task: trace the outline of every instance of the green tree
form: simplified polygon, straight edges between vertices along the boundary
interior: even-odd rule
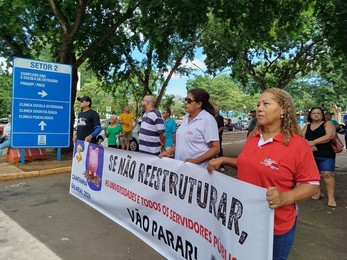
[[[118,72],[117,68],[124,66],[126,54],[132,51],[144,49],[156,51],[151,59],[158,58],[158,68],[163,68],[171,54],[172,48],[165,48],[166,45],[170,45],[174,38],[187,38],[194,34],[195,23],[205,20],[204,13],[207,7],[206,1],[184,1],[128,0],[108,1],[104,0],[94,1],[83,0],[71,1],[49,0],[45,1],[31,0],[0,0],[0,10],[7,10],[0,17],[0,56],[6,58],[9,64],[12,56],[35,58],[42,57],[42,52],[50,48],[49,53],[43,53],[46,58],[51,57],[56,62],[73,65],[72,90],[72,101],[76,96],[78,78],[77,69],[89,58],[89,68],[96,68],[99,76],[105,71],[110,75],[114,72]],[[150,66],[145,68],[148,72],[144,77],[149,77],[153,71],[160,75],[166,71],[154,70]],[[175,32],[180,28],[190,28],[185,31]],[[73,119],[75,111],[71,111]],[[145,40],[141,40],[142,35]]]
[[[340,56],[346,66],[347,54],[347,44],[346,46],[347,38],[347,2],[344,0],[327,0],[325,1],[316,1],[315,10],[315,14],[317,18],[322,29],[323,33],[325,37],[328,41],[329,45],[333,50],[334,57]]]
[[[0,56],[6,58],[9,63],[12,56],[16,56],[34,58],[40,57],[42,50],[47,50],[47,46],[51,47],[50,53],[55,62],[66,64],[72,64],[73,68],[72,83],[72,100],[75,100],[78,80],[77,71],[81,64],[95,52],[100,52],[104,49],[101,48],[110,38],[117,35],[117,31],[123,23],[133,17],[135,10],[141,1],[108,1],[104,0],[96,1],[80,0],[76,1],[66,0],[68,1],[49,0],[45,1],[31,0],[0,0],[0,6],[1,10],[7,10],[0,17]],[[71,111],[71,117],[74,118],[74,111]],[[73,130],[71,126],[71,135]]]
[[[214,105],[218,106],[219,109],[226,112],[232,110],[238,113],[248,113],[249,110],[255,109],[257,100],[257,95],[244,94],[237,84],[230,77],[230,76],[224,73],[219,75],[215,77],[207,76],[198,76],[194,79],[187,82],[187,90],[198,87],[206,89],[210,95],[210,102]]]
[[[95,78],[89,82],[84,84],[78,94],[81,96],[86,95],[91,97],[92,101],[92,107],[94,110],[98,112],[101,118],[105,118],[106,112],[106,106],[110,106],[112,107],[114,101],[111,95],[103,91],[101,91],[101,85],[102,83]],[[79,111],[79,106],[77,102],[76,101],[75,108],[76,113],[80,112]]]
[[[110,45],[117,46],[117,54],[114,54],[114,47],[108,49],[113,52],[103,56],[97,55],[92,59],[96,61],[91,66],[95,72],[107,82],[115,83],[116,86],[121,86],[120,82],[126,81],[133,76],[138,77],[138,83],[142,85],[143,89],[143,95],[149,94],[153,94],[153,90],[157,90],[157,108],[164,95],[168,84],[174,73],[182,75],[187,75],[191,70],[181,65],[184,60],[192,60],[194,57],[194,49],[199,43],[199,31],[207,21],[208,1],[167,1],[164,5],[163,2],[158,1],[143,7],[141,15],[136,15],[124,30],[124,34],[119,36],[121,40],[115,38],[111,39]]]
[[[171,108],[175,102],[175,96],[171,94],[172,95],[165,95],[161,103],[161,107],[162,109],[165,108],[170,108],[171,110]]]
[[[235,11],[227,8],[220,12],[210,16],[210,24],[203,37],[203,44],[207,57],[206,63],[209,69],[213,71],[230,66],[232,70],[232,76],[244,86],[251,87],[254,93],[269,87],[276,87],[283,88],[298,76],[306,76],[328,51],[327,45],[324,38],[318,29],[312,5],[302,5],[301,1],[294,1],[289,4],[283,0],[275,2],[261,2],[257,5],[249,4],[249,8],[242,6],[241,11],[243,15],[239,17]],[[224,19],[226,14],[230,14],[230,18]],[[258,24],[252,27],[251,24]]]
[[[172,116],[176,119],[182,119],[183,117],[186,113],[184,108],[184,104],[183,99],[184,98],[176,96],[173,103],[170,108],[172,113]]]
[[[7,72],[0,70],[0,117],[7,117],[7,115],[11,110],[11,104],[12,86],[12,81],[11,77]]]
[[[320,74],[312,73],[306,77],[299,80],[294,81],[289,84],[286,90],[291,94],[294,99],[296,106],[297,111],[308,111],[311,107],[316,106],[320,106],[326,109],[330,109],[334,104],[343,109],[346,107],[347,93],[344,88],[335,87],[335,85],[321,77]]]

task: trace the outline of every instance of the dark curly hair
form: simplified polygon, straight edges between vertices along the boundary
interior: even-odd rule
[[[280,106],[284,110],[283,119],[281,116],[281,129],[284,133],[284,137],[283,142],[288,145],[289,139],[296,134],[301,134],[300,128],[297,122],[296,111],[294,103],[292,98],[289,93],[282,89],[276,88],[268,88],[263,93],[269,92],[274,95],[274,99]],[[262,133],[265,128],[257,123],[257,125],[254,132],[258,132]]]

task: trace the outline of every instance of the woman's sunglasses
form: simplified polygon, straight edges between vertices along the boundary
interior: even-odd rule
[[[183,100],[189,104],[191,104],[193,102],[197,102],[197,101],[188,97],[187,97]]]

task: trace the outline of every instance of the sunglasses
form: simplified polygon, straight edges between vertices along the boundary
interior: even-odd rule
[[[191,104],[193,102],[197,102],[197,101],[188,97],[187,97],[183,100],[189,104]]]

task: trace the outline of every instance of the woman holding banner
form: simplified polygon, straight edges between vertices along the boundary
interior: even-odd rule
[[[241,153],[237,158],[223,157],[212,159],[208,165],[208,171],[211,172],[219,168],[222,164],[231,166],[238,169],[238,179],[267,189],[266,200],[270,208],[275,209],[273,256],[273,260],[286,259],[293,244],[296,224],[297,210],[295,203],[311,197],[318,190],[320,178],[318,170],[309,145],[300,135],[299,127],[297,123],[295,109],[293,101],[291,97],[286,91],[276,88],[271,88],[265,90],[260,96],[257,105],[257,117],[258,121],[255,130],[248,137]]]
[[[214,117],[214,107],[209,101],[209,93],[205,90],[201,88],[196,88],[188,91],[187,97],[184,100],[185,111],[187,112],[183,119],[182,123],[176,133],[176,145],[161,153],[159,157],[169,157],[173,154],[175,154],[175,159],[187,162],[198,164],[207,167],[208,161],[219,153],[219,137],[217,123]]]

